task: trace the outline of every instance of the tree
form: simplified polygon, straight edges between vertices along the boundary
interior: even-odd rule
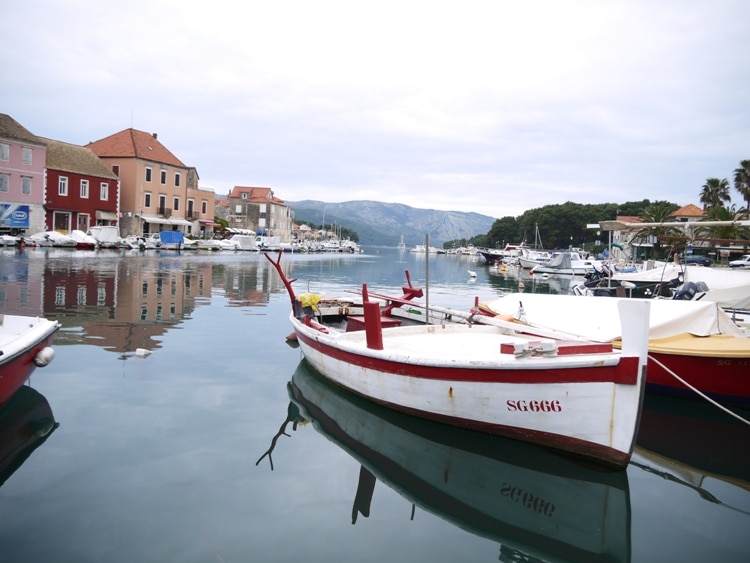
[[[731,202],[731,196],[729,192],[729,183],[727,179],[712,178],[708,178],[702,187],[700,194],[700,202],[704,205],[704,209],[710,209],[716,207],[720,207],[727,203]]]
[[[518,242],[519,233],[516,217],[507,216],[495,221],[486,237],[485,246],[492,247],[499,247],[505,243]]]
[[[750,160],[741,160],[739,168],[735,169],[734,174],[734,186],[742,196],[745,202],[745,207],[750,209]]]
[[[719,239],[748,239],[748,229],[735,224],[728,225],[697,227],[695,236]],[[730,207],[720,206],[709,208],[703,221],[734,221],[746,211],[743,209],[737,210],[735,204]]]
[[[654,255],[659,258],[661,251],[660,242],[660,237],[671,236],[679,236],[683,234],[680,230],[672,227],[663,227],[644,227],[635,232],[631,238],[631,242],[647,242],[652,236],[654,243]],[[657,201],[648,206],[640,216],[641,220],[645,223],[661,223],[670,221],[672,213],[679,208],[676,204],[665,201]]]

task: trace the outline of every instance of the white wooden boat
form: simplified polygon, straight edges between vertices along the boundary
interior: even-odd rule
[[[629,300],[621,302],[620,315],[623,326],[623,348],[621,352],[583,340],[566,341],[522,333],[513,323],[485,318],[486,324],[423,324],[408,326],[393,317],[383,317],[380,303],[369,298],[366,284],[362,289],[363,316],[355,324],[349,318],[348,331],[319,323],[303,311],[280,265],[281,254],[274,264],[289,293],[292,304],[290,319],[303,355],[314,368],[332,382],[377,403],[429,419],[532,442],[589,457],[614,466],[624,467],[632,455],[645,381],[649,300]]]

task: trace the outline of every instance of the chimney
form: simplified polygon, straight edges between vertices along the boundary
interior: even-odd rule
[[[158,134],[156,133],[152,133],[152,137],[155,139],[158,139]]]

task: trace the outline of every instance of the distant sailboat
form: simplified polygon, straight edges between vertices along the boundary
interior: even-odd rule
[[[406,248],[406,246],[404,240],[403,235],[401,235],[400,241],[398,245],[398,249],[401,250],[405,250]]]

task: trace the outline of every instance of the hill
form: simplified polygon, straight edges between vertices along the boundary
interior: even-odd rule
[[[329,203],[311,200],[293,202],[285,201],[292,209],[296,221],[307,221],[320,225],[324,223],[329,229],[334,224],[358,232],[360,245],[379,246],[397,246],[402,235],[408,248],[425,242],[425,235],[430,234],[430,245],[440,247],[445,242],[457,239],[469,239],[475,236],[488,234],[496,218],[475,213],[423,209],[415,208],[400,204],[371,201],[353,201],[338,203]]]

